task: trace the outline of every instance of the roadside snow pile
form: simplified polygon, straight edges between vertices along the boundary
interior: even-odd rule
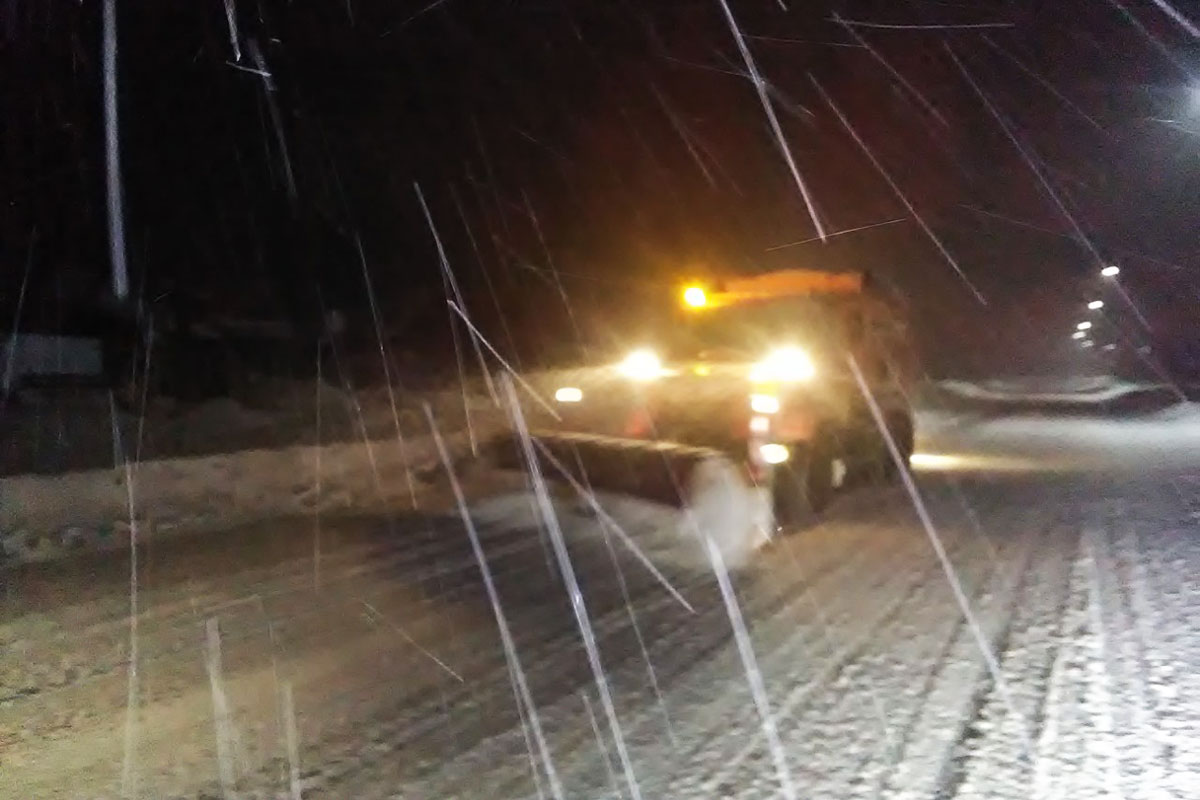
[[[0,564],[53,560],[71,553],[128,547],[133,522],[139,541],[269,517],[295,515],[353,507],[407,507],[440,480],[443,470],[424,418],[407,409],[400,419],[405,438],[401,444],[390,409],[385,414],[375,409],[363,417],[370,437],[321,445],[301,444],[279,447],[254,447],[252,436],[245,449],[195,457],[163,458],[131,464],[130,468],[87,469],[58,475],[13,475],[0,478]],[[216,402],[193,412],[189,419],[207,430],[223,425],[257,427],[271,435],[272,416]],[[463,421],[462,396],[457,395],[457,407],[438,415],[451,454],[470,453],[469,436]],[[472,434],[481,441],[502,430],[503,419],[492,407],[482,412],[472,401]]]
[[[1179,401],[1180,397],[1174,388],[1166,384],[1128,382],[1109,376],[1063,378],[1039,376],[1032,376],[983,381],[979,383],[956,380],[943,380],[935,384],[942,398],[953,401],[965,401],[985,406],[1022,408],[1031,410],[1043,407],[1049,410],[1106,410],[1162,407]]]
[[[992,417],[930,410],[918,414],[918,452],[914,457],[914,467],[921,470],[946,471],[1021,472],[1123,470],[1145,474],[1164,469],[1196,469],[1200,462],[1200,404],[1185,402],[1142,414],[1114,417],[1014,412]]]

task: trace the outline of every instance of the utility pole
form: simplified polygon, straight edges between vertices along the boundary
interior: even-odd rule
[[[123,201],[120,166],[116,72],[117,49],[115,0],[103,0],[103,29],[102,33],[103,55],[103,95],[106,156],[106,189],[111,268],[111,284],[114,297],[119,303],[127,299],[129,286],[126,258]]]

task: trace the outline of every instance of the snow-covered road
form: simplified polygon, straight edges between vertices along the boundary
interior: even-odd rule
[[[476,498],[472,515],[499,604],[493,604],[460,517],[406,512],[283,518],[195,538],[175,537],[139,552],[135,635],[131,635],[129,563],[109,554],[6,571],[0,643],[0,797],[605,798],[827,798],[1186,798],[1200,769],[1200,509],[1200,417],[1185,409],[1158,420],[933,420],[917,480],[971,612],[968,619],[909,499],[900,488],[848,494],[818,527],[778,540],[730,578],[732,593],[660,535],[662,514],[631,502],[611,509],[687,603],[681,602],[597,519],[565,500],[557,510],[580,593],[574,605],[529,498],[518,492]],[[995,655],[996,680],[979,643]]]

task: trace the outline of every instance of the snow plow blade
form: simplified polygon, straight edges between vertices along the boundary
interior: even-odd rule
[[[676,507],[683,507],[700,465],[714,460],[724,460],[724,456],[715,449],[685,446],[674,443],[570,433],[533,431],[531,435],[542,475],[549,480],[571,480],[589,489],[633,496]],[[495,443],[496,465],[506,469],[526,469],[525,456],[519,441],[506,438]]]
[[[774,524],[768,490],[751,484],[743,468],[718,449],[683,445],[677,443],[563,432],[532,432],[533,446],[543,478],[560,483],[574,484],[575,489],[632,498],[669,511],[649,535],[658,542],[660,555],[667,552],[678,563],[708,569],[709,557],[704,542],[714,543],[729,569],[747,564],[755,551],[769,539]],[[494,459],[499,468],[526,470],[525,448],[516,438],[506,437],[495,442]],[[638,538],[648,534],[644,528]]]

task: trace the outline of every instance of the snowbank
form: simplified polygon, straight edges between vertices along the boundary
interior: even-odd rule
[[[402,444],[395,435],[352,443],[251,450],[208,456],[142,462],[127,473],[122,469],[97,469],[52,476],[22,475],[0,479],[0,562],[14,563],[52,560],[84,550],[118,549],[129,546],[132,519],[139,541],[274,516],[299,515],[342,508],[379,506],[410,507],[414,496],[420,501],[444,473],[430,434],[409,435]],[[484,437],[498,433],[501,420],[496,412],[472,416],[475,436]],[[470,453],[468,433],[460,428],[446,435],[447,445],[457,458]]]
[[[1167,470],[1196,470],[1200,463],[1200,403],[1182,402],[1157,410],[1122,416],[1076,415],[1014,412],[991,416],[927,410],[918,414],[918,452],[914,456],[914,468],[923,471],[948,472],[1011,472],[1034,473],[1101,471],[1111,474],[1129,472],[1144,476]]]
[[[1110,375],[1080,378],[1027,377],[988,381],[977,383],[954,380],[943,380],[935,384],[940,399],[955,403],[968,403],[980,408],[1003,410],[1101,412],[1156,410],[1178,403],[1183,399],[1174,388],[1165,384],[1124,382]]]

